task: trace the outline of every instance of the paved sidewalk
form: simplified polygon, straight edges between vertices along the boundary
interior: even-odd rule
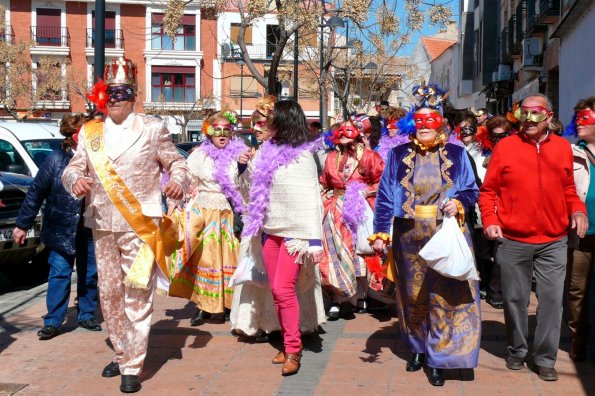
[[[388,313],[357,315],[352,320],[331,322],[323,326],[326,333],[304,337],[303,367],[297,375],[285,378],[280,375],[280,367],[269,363],[281,342],[265,343],[248,342],[231,334],[227,323],[208,323],[199,327],[189,327],[189,319],[195,311],[194,305],[181,299],[157,296],[148,353],[142,378],[144,387],[138,395],[274,395],[433,395],[595,395],[595,368],[593,362],[575,364],[568,358],[569,336],[564,332],[557,365],[560,381],[545,383],[528,369],[515,372],[506,369],[503,360],[505,352],[503,314],[483,303],[483,334],[479,365],[476,370],[448,371],[446,386],[432,388],[423,372],[405,373],[405,360],[408,355],[398,339],[398,320]],[[36,333],[42,322],[45,306],[40,290],[35,290],[39,296],[34,303],[19,311],[12,310],[0,319],[0,395],[119,395],[119,378],[101,378],[101,371],[111,358],[106,331],[90,332],[76,327],[76,312],[71,307],[61,335],[49,341],[38,341]],[[0,308],[4,300],[15,300],[15,295],[0,297]],[[531,306],[531,324],[535,321],[535,302]]]

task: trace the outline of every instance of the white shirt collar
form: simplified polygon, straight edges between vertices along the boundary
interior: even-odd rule
[[[134,122],[135,117],[135,113],[131,113],[120,125],[115,124],[112,119],[108,116],[106,120],[106,126],[111,127],[115,127],[120,128],[124,130],[129,129],[131,128]]]

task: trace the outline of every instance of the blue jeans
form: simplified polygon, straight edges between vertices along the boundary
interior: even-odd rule
[[[97,305],[97,297],[98,293],[97,282],[98,277],[92,236],[88,230],[79,230],[76,243],[76,255],[68,255],[56,250],[50,250],[49,261],[50,268],[46,300],[47,314],[44,318],[44,325],[50,325],[60,328],[64,321],[69,301],[73,268],[76,260],[77,276],[78,322],[94,318]]]

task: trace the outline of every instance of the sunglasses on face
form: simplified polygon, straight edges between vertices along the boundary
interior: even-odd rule
[[[212,137],[231,137],[232,135],[232,130],[230,125],[228,124],[214,124],[210,126],[209,126],[207,130],[208,135]]]
[[[523,106],[515,111],[515,116],[519,121],[523,122],[523,123],[527,121],[535,123],[539,123],[544,121],[550,116],[551,112],[543,107],[539,106],[531,107],[525,107]]]
[[[595,125],[595,113],[593,110],[589,109],[585,109],[578,112],[577,111],[576,118],[576,124],[582,126],[586,126]]]
[[[444,119],[440,114],[436,112],[430,113],[414,113],[414,121],[417,129],[437,129],[441,127],[443,123]]]
[[[134,96],[134,89],[128,86],[111,86],[107,88],[107,95],[109,100],[117,102],[123,101],[127,101],[131,100]]]

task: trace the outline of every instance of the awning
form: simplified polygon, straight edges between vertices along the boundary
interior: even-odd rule
[[[532,94],[539,93],[539,78],[534,79],[517,90],[512,94],[513,102],[519,102],[526,98]]]

